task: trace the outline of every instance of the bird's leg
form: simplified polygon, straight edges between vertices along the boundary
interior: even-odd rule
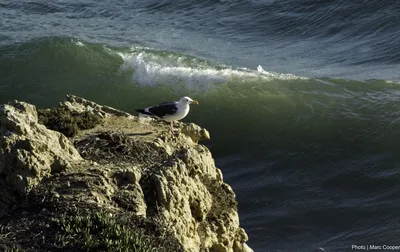
[[[170,127],[171,131],[173,134],[177,134],[177,130],[174,129],[173,125],[173,121],[170,122]]]

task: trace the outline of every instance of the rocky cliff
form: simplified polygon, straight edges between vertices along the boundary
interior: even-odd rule
[[[41,251],[59,251],[64,249],[90,251],[252,251],[246,244],[248,237],[239,224],[235,195],[230,186],[223,182],[222,173],[215,165],[210,151],[197,141],[209,139],[208,132],[196,125],[179,123],[181,134],[175,136],[170,133],[166,124],[160,121],[139,118],[113,108],[100,105],[69,94],[66,100],[56,108],[38,111],[33,105],[18,101],[13,101],[0,107],[0,250]]]

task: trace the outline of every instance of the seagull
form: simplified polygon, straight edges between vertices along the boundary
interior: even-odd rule
[[[190,108],[189,104],[199,104],[198,101],[194,100],[186,96],[175,102],[164,102],[154,106],[149,107],[142,109],[134,109],[139,113],[147,115],[154,116],[170,123],[170,128],[172,133],[175,133],[173,126],[173,121],[183,119],[189,112]]]

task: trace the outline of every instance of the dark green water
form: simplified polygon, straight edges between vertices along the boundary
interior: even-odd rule
[[[175,100],[184,95],[188,95],[200,102],[183,121],[196,123],[210,130],[213,140],[204,143],[212,150],[218,166],[222,168],[227,182],[231,183],[238,197],[242,224],[247,228],[251,239],[250,244],[262,244],[271,237],[280,236],[281,242],[293,237],[310,248],[320,243],[324,248],[366,239],[371,235],[381,235],[378,241],[393,241],[397,239],[390,227],[398,217],[397,208],[394,204],[399,193],[397,189],[399,158],[398,140],[400,136],[399,111],[400,87],[397,83],[374,80],[364,82],[335,79],[314,79],[235,68],[222,65],[217,65],[183,54],[140,48],[113,48],[68,38],[47,38],[11,46],[1,46],[0,70],[1,88],[0,101],[4,103],[11,99],[25,100],[41,107],[56,106],[68,92],[133,113],[135,108],[150,105],[167,100]]]
[[[399,188],[400,149],[397,141],[400,137],[399,106],[400,97],[399,72],[399,4],[380,1],[187,1],[87,2],[59,1],[55,2],[29,1],[0,2],[0,103],[13,99],[24,100],[42,108],[55,106],[69,93],[133,113],[135,108],[148,106],[164,101],[175,100],[187,95],[200,102],[200,106],[193,106],[184,121],[195,123],[210,130],[212,139],[204,143],[212,152],[217,164],[223,171],[225,181],[231,184],[238,198],[241,224],[249,235],[249,246],[257,251],[351,251],[351,245],[395,245],[399,240]]]

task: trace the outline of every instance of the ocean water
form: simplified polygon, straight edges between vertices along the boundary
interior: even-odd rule
[[[258,251],[352,251],[352,245],[400,245],[400,195],[399,185],[400,179],[400,49],[400,2],[376,0],[285,0],[133,1],[43,1],[0,1],[0,103],[14,99],[24,100],[40,107],[56,106],[69,93],[133,113],[136,108],[189,95],[200,102],[183,121],[195,123],[210,130],[212,140],[203,143],[210,149],[227,182],[234,188],[239,204],[240,222],[249,235],[249,246]]]

